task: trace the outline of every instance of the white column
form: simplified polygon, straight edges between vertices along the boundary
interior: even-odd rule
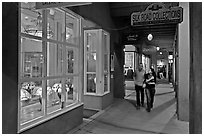
[[[178,61],[179,61],[178,65],[179,69],[178,86],[178,116],[179,120],[188,121],[189,119],[189,77],[190,59],[190,41],[189,22],[189,2],[182,2],[178,4],[183,8],[183,22],[179,24],[178,31],[178,54],[179,56]]]

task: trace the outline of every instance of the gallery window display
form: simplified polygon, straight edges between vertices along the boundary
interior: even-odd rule
[[[80,78],[79,71],[80,54],[79,53],[80,48],[79,44],[80,30],[80,18],[72,12],[68,10],[57,8],[38,10],[35,9],[35,3],[26,2],[22,2],[20,10],[21,12],[21,20],[20,18],[21,29],[20,34],[21,38],[19,48],[19,64],[20,69],[19,74],[19,111],[18,120],[19,132],[34,125],[38,124],[44,120],[54,117],[60,113],[80,103],[79,90],[81,88],[79,82]]]
[[[85,83],[85,89],[84,93],[88,95],[102,95],[109,92],[110,91],[109,87],[110,79],[110,72],[109,68],[110,60],[110,38],[109,33],[101,29],[95,29],[91,30],[85,30],[84,33],[84,47],[85,57],[84,55],[85,63],[85,80],[84,85]]]
[[[147,74],[149,72],[150,68],[150,58],[149,57],[144,55],[143,53],[142,56],[142,62],[144,69],[146,72]]]

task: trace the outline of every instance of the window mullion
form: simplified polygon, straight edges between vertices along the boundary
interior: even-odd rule
[[[43,59],[44,63],[43,64],[43,77],[47,77],[47,44],[46,40],[43,40],[48,38],[47,37],[47,10],[43,10],[43,25],[42,29],[43,33],[42,33],[43,35],[42,36],[43,38],[42,37],[43,41],[42,40],[43,48],[43,57],[44,55]],[[47,80],[43,80],[42,84],[43,82],[42,88],[43,86],[42,99],[43,99],[42,104],[43,102],[42,106],[43,106],[42,108],[46,116],[47,114],[47,86],[46,88],[47,84]]]

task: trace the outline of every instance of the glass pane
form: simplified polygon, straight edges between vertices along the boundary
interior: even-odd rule
[[[74,44],[78,44],[79,42],[79,30],[78,25],[79,27],[78,21],[79,20],[75,18],[70,16],[70,15],[67,14],[66,17],[66,42]]]
[[[108,67],[109,69],[108,64],[109,66],[108,57],[109,55],[108,54],[104,54],[104,72],[108,72]]]
[[[96,53],[88,53],[87,56],[87,72],[96,72]]]
[[[43,61],[42,46],[42,42],[37,40],[26,38],[21,38],[21,63],[22,61],[21,67],[22,77],[31,77],[29,78],[36,77],[42,77],[43,73]]]
[[[31,82],[24,82],[21,84],[20,95],[21,112],[20,119],[21,124],[31,120],[37,118],[41,116],[43,116],[42,107],[42,90],[43,92],[42,85],[42,81],[35,81]]]
[[[125,52],[125,66],[128,67],[133,68],[134,66],[134,52]]]
[[[48,49],[47,54],[47,76],[58,76],[63,74],[63,46],[59,44],[52,43],[48,43],[47,46],[47,51]]]
[[[96,93],[96,74],[87,74],[87,92],[90,93]]]
[[[96,47],[98,44],[98,40],[97,42],[98,38],[96,34],[97,33],[87,33],[86,38],[87,38],[86,42],[87,41],[86,45],[87,47],[87,52],[96,52]]]
[[[65,12],[57,9],[49,9],[48,16],[47,32],[47,38],[50,39],[51,39],[59,41],[64,41],[65,37]]]
[[[108,35],[104,34],[103,38],[103,42],[104,46],[103,44],[104,50],[104,52],[107,53],[108,51],[107,44],[108,46],[107,41],[108,43],[107,39],[108,41],[107,36]]]
[[[64,107],[63,106],[62,102],[64,101],[63,88],[62,83],[62,79],[49,79],[51,80],[47,80],[47,96],[48,94],[47,99],[47,113],[51,113],[60,109]]]
[[[66,95],[66,105],[69,105],[73,103],[77,102],[78,98],[78,87],[77,89],[78,85],[78,77],[70,77],[65,80]]]
[[[104,76],[104,92],[107,92],[108,90],[108,75],[106,73]]]
[[[21,5],[21,32],[24,33],[28,34],[42,37],[42,11],[40,10],[36,10],[34,9],[35,5],[35,3],[33,2],[22,2]]]
[[[73,49],[70,48],[66,46],[66,73],[73,73],[74,71],[73,67],[74,69],[74,53]]]
[[[66,74],[77,73],[78,71],[78,59],[79,61],[78,54],[78,50],[77,48],[73,48],[71,47],[65,46],[65,56],[66,54],[65,58],[65,62],[66,68],[65,72]]]

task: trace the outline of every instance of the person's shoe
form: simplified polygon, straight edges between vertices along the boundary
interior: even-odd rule
[[[141,107],[144,107],[144,104],[141,104]]]
[[[136,109],[139,110],[140,108],[140,106],[136,106]]]
[[[151,111],[150,108],[147,108],[146,111],[149,112]]]

